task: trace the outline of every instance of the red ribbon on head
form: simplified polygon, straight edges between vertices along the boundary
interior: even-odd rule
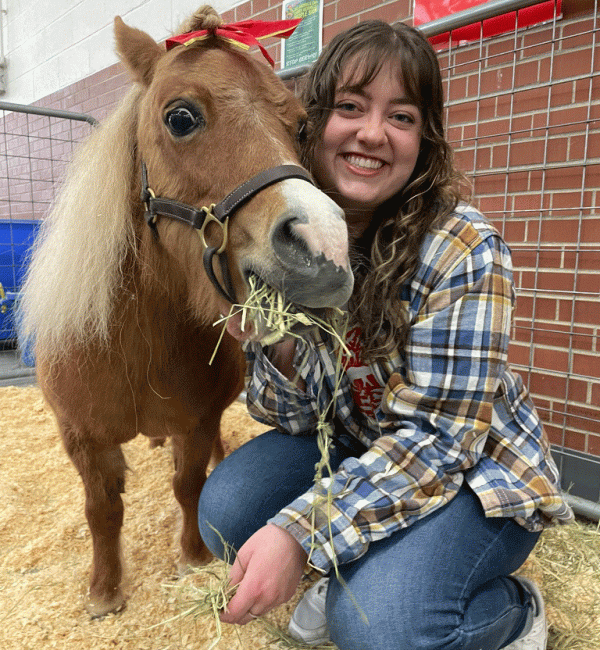
[[[294,31],[302,19],[293,19],[291,20],[271,21],[249,20],[219,26],[214,30],[203,30],[177,35],[166,40],[166,49],[169,50],[178,45],[190,45],[197,41],[204,40],[214,35],[243,49],[247,50],[253,45],[257,46],[268,61],[274,68],[274,61],[259,41],[268,37],[288,38]]]

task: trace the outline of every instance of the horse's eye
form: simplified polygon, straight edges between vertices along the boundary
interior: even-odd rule
[[[190,107],[184,106],[178,106],[169,110],[165,116],[165,123],[170,132],[175,136],[180,137],[187,135],[204,123],[202,115]]]

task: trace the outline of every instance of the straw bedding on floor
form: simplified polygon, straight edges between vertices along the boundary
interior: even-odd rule
[[[217,638],[214,620],[209,616],[179,616],[189,604],[190,589],[208,579],[205,574],[191,575],[180,581],[176,574],[178,511],[171,489],[172,462],[169,445],[151,450],[143,435],[124,446],[128,467],[123,552],[126,565],[125,590],[128,596],[126,610],[92,622],[82,607],[91,556],[89,532],[85,521],[82,484],[62,448],[52,414],[45,405],[38,387],[0,387],[2,458],[0,468],[0,647],[4,650],[47,648],[150,650],[186,649],[207,650]],[[538,580],[546,599],[550,629],[549,650],[597,650],[600,646],[600,532],[595,524],[581,523],[548,531],[522,571]],[[269,626],[259,620],[243,628],[224,626],[216,648],[224,650],[254,650],[287,647],[285,641],[278,640],[272,625],[284,628],[305,583],[291,602],[271,613]],[[228,452],[265,429],[248,417],[242,403],[235,403],[224,416],[223,434]]]

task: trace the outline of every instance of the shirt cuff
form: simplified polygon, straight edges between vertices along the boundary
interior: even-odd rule
[[[298,512],[294,507],[295,502],[283,509],[267,522],[281,527],[293,536],[301,545],[309,557],[309,565],[325,575],[337,566],[353,561],[365,554],[369,545],[352,522],[347,519],[333,504],[329,510],[332,522],[330,530],[327,510],[318,507],[314,507],[315,517],[315,525],[313,529],[312,505],[309,512]],[[313,499],[318,496],[310,492],[298,499],[299,505],[305,505],[310,495]]]

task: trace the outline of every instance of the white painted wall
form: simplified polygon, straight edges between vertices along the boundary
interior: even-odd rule
[[[7,67],[5,71],[6,91],[0,100],[17,103],[29,104],[109,66],[118,60],[114,52],[112,24],[115,15],[119,15],[129,24],[147,32],[158,41],[167,37],[191,13],[202,4],[202,0],[2,0],[3,41]],[[224,12],[244,0],[212,0],[211,4],[219,12]]]

